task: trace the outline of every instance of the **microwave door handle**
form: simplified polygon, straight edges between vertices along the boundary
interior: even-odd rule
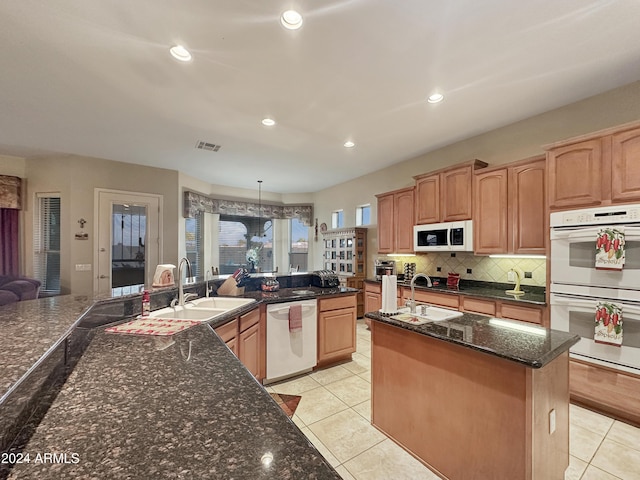
[[[448,243],[450,248],[454,247],[453,246],[453,228],[448,228],[448,233],[449,241]]]

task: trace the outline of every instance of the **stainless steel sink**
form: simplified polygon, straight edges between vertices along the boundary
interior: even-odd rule
[[[391,316],[391,318],[411,324],[415,325],[419,325],[432,322],[445,321],[454,318],[462,316],[464,312],[440,307],[430,306],[422,308],[419,305],[416,313],[410,313],[409,307],[400,309],[398,314]]]

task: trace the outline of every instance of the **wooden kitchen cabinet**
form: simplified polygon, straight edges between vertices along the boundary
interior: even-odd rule
[[[437,171],[412,177],[416,180],[415,205],[416,214],[415,219],[415,224],[423,224],[472,219],[473,213],[472,207],[473,199],[473,172],[477,169],[486,167],[487,163],[478,160]]]
[[[479,254],[506,253],[508,249],[508,236],[507,232],[508,212],[508,194],[507,190],[508,178],[507,168],[480,173],[475,176],[475,201],[474,224],[474,253]]]
[[[364,298],[365,306],[364,304],[365,313],[368,312],[378,311],[382,308],[381,295],[381,284],[375,283],[365,282],[364,287]]]
[[[350,295],[318,300],[318,367],[325,366],[339,361],[351,359],[351,355],[356,351],[356,300],[355,295]]]
[[[551,210],[563,210],[618,203],[626,203],[640,201],[640,162],[636,161],[640,153],[640,122],[634,122],[556,143],[545,147],[547,153],[549,190],[548,191],[549,206]]]
[[[229,348],[239,359],[247,369],[257,378],[261,381],[266,375],[266,335],[264,314],[259,307],[236,318],[225,324],[215,328],[216,332]]]
[[[513,253],[518,254],[545,254],[548,236],[546,206],[546,164],[543,157],[536,157],[507,165],[501,168],[481,171],[475,175],[474,248],[476,254]]]
[[[378,202],[377,208],[378,216],[378,253],[386,254],[389,253],[413,253],[414,198],[414,187],[410,187],[382,194],[376,195]]]

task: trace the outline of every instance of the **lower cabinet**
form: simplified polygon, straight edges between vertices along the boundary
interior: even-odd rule
[[[318,304],[318,367],[339,361],[351,358],[351,354],[356,351],[356,323],[357,311],[355,295],[319,299]]]
[[[381,293],[381,284],[376,284],[365,282],[364,287],[364,310],[366,314],[366,312],[378,311],[382,308]]]
[[[265,318],[261,308],[257,308],[242,315],[219,327],[215,328],[216,332],[229,348],[239,359],[243,364],[258,380],[262,380],[266,374],[266,357]]]

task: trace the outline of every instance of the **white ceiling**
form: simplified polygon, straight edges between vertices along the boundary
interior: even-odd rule
[[[260,178],[266,191],[286,193],[316,191],[457,141],[640,79],[640,0],[397,0],[1,0],[0,9],[0,153],[26,157],[49,152],[70,153],[178,170],[213,184],[252,188]],[[289,32],[279,24],[279,14],[292,7],[304,15],[303,29]],[[167,48],[178,43],[190,48],[194,59],[186,65],[171,58]],[[223,146],[215,153],[194,148],[198,139]],[[447,96],[442,104],[428,105],[424,99],[436,90]],[[267,115],[278,121],[275,127],[263,127],[260,122]],[[357,144],[352,150],[342,146],[349,138]]]

